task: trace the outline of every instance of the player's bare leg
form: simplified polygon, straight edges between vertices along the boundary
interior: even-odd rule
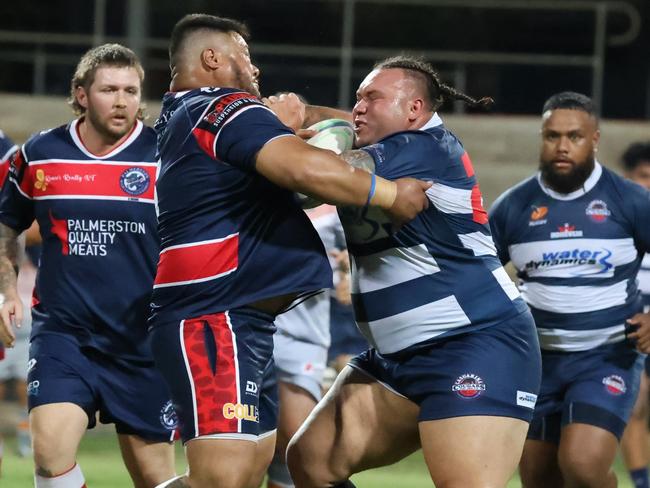
[[[260,473],[264,473],[273,455],[275,436],[269,436],[262,439],[257,443],[245,440],[197,438],[190,441],[186,444],[186,454],[189,466],[189,475],[171,486],[188,486],[194,488],[213,486],[221,488],[250,488],[254,482],[261,481]]]
[[[613,488],[617,486],[616,476],[613,471],[612,467],[618,446],[618,441],[615,435],[604,429],[586,424],[572,423],[562,429],[558,458],[559,464],[564,480],[564,488]]]
[[[77,450],[88,424],[88,417],[83,409],[76,404],[67,403],[55,403],[38,406],[32,409],[30,413],[30,429],[32,434],[33,450],[36,474],[44,478],[52,478],[67,472],[75,466]]]
[[[419,426],[423,451],[433,482],[437,488],[500,488],[505,487],[515,470],[520,459],[528,429],[528,423],[517,418],[490,416],[466,416],[421,422]]]
[[[621,441],[621,451],[627,468],[630,473],[638,472],[646,484],[648,483],[648,466],[650,463],[650,443],[648,427],[648,419],[650,414],[649,397],[650,393],[649,388],[649,380],[647,374],[643,373],[641,379],[637,400]]]
[[[135,435],[118,434],[118,438],[122,456],[135,488],[152,488],[175,475],[174,455],[173,444],[166,442],[157,442],[149,441]]]
[[[396,394],[363,373],[347,366],[337,378],[334,384],[290,442],[287,454],[287,459],[292,478],[297,488],[314,488],[329,487],[345,480],[353,473],[396,462],[420,448],[417,420],[419,409],[416,404]]]
[[[317,402],[308,391],[298,386],[286,382],[278,381],[279,405],[280,403],[277,436],[274,458],[286,463],[286,452],[289,441],[298,430],[309,414],[315,408]],[[276,486],[269,477],[268,488],[276,488]]]
[[[522,458],[519,467],[523,488],[545,488],[551,486],[561,488],[563,485],[563,478],[558,463],[558,448],[557,444],[551,442],[536,440],[527,440],[525,443]]]

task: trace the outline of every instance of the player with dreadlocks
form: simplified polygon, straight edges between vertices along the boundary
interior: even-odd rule
[[[288,463],[296,487],[352,487],[349,476],[363,470],[393,463],[421,447],[436,487],[504,487],[518,464],[540,383],[540,355],[533,320],[527,307],[499,262],[471,160],[459,141],[444,125],[436,112],[446,101],[461,100],[476,107],[491,105],[491,98],[474,99],[442,83],[430,64],[412,57],[400,56],[379,62],[359,87],[353,113],[356,146],[360,149],[342,154],[349,163],[389,180],[407,176],[434,181],[428,192],[431,206],[397,231],[383,213],[372,208],[339,207],[351,259],[353,303],[356,321],[372,347],[352,360],[289,444]]]

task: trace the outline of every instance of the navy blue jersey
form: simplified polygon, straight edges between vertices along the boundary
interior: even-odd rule
[[[392,233],[390,222],[381,209],[368,207],[362,209],[344,208],[340,212],[351,258],[352,274],[352,296],[356,321],[369,342],[383,354],[397,352],[418,344],[495,325],[526,311],[526,306],[497,258],[479,188],[469,156],[455,136],[445,128],[437,114],[420,130],[396,133],[364,149],[374,158],[376,175],[392,180],[406,176],[434,182],[427,193],[432,205],[396,233]]]
[[[331,270],[321,242],[309,219],[296,203],[292,192],[277,186],[255,172],[255,156],[266,143],[278,137],[294,137],[293,132],[254,96],[236,89],[203,88],[187,92],[169,93],[164,98],[162,111],[156,126],[161,167],[157,187],[159,229],[161,248],[152,302],[152,325],[228,310],[264,299],[292,293],[310,292],[331,286]]]
[[[508,191],[498,199],[491,211],[491,223],[500,258],[503,262],[512,261],[518,273],[522,295],[533,311],[542,349],[570,351],[587,350],[602,344],[622,341],[625,337],[625,320],[642,310],[636,279],[643,254],[650,249],[650,192],[596,163],[595,169],[579,190],[567,195],[557,193],[544,185],[539,174],[528,179]]]
[[[4,182],[8,172],[9,164],[9,160],[12,155],[18,150],[18,146],[0,130],[0,187]]]
[[[33,309],[33,336],[43,333],[70,333],[75,335],[81,346],[92,347],[111,355],[136,360],[151,360],[146,331],[146,324],[158,250],[154,201],[154,188],[157,165],[155,158],[155,132],[138,121],[132,132],[124,142],[108,154],[96,156],[85,148],[78,135],[78,119],[71,123],[33,136],[12,159],[9,171],[9,178],[0,195],[0,221],[19,232],[28,228],[35,218],[38,222],[43,241],[35,292],[36,305]]]

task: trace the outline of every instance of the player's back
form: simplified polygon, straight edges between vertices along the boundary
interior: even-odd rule
[[[340,211],[352,264],[352,294],[356,320],[361,330],[382,353],[393,353],[448,336],[495,325],[527,310],[525,305],[497,259],[479,189],[469,157],[460,143],[436,115],[425,127],[418,131],[400,132],[364,149],[374,158],[376,174],[385,178],[394,179],[409,176],[434,182],[427,193],[432,204],[414,220],[396,232],[392,232],[390,222],[381,210],[368,207],[359,211],[349,208]]]
[[[234,308],[264,299],[287,294],[311,292],[331,285],[331,272],[321,243],[309,220],[298,206],[292,193],[273,184],[254,171],[254,159],[259,149],[271,138],[294,135],[252,95],[233,89],[201,89],[166,95],[160,117],[156,124],[161,167],[157,187],[159,226],[162,247],[153,297],[153,323],[168,322]]]

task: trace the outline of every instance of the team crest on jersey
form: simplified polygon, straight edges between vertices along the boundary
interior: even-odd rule
[[[45,171],[42,169],[38,169],[35,174],[34,188],[38,190],[45,191],[47,187],[48,183]]]
[[[169,430],[173,430],[177,428],[178,424],[178,420],[177,415],[174,408],[171,400],[168,400],[163,406],[160,413],[160,421],[163,426],[164,427]]]
[[[593,221],[597,223],[605,222],[611,213],[607,206],[605,202],[601,200],[592,200],[588,205],[585,212],[588,217]]]
[[[611,394],[617,396],[622,395],[626,393],[627,389],[624,379],[618,375],[610,375],[604,378],[603,378],[602,382],[605,387],[606,391]]]
[[[475,374],[467,373],[458,377],[455,381],[452,387],[452,391],[456,392],[460,397],[469,399],[478,397],[482,392],[486,390],[486,386],[482,378]]]
[[[530,215],[529,226],[534,226],[543,225],[547,223],[548,207],[544,206],[532,206],[532,211]]]
[[[147,172],[143,169],[139,167],[135,167],[125,170],[120,177],[120,186],[124,192],[134,196],[142,194],[149,188],[150,182],[150,178]]]

